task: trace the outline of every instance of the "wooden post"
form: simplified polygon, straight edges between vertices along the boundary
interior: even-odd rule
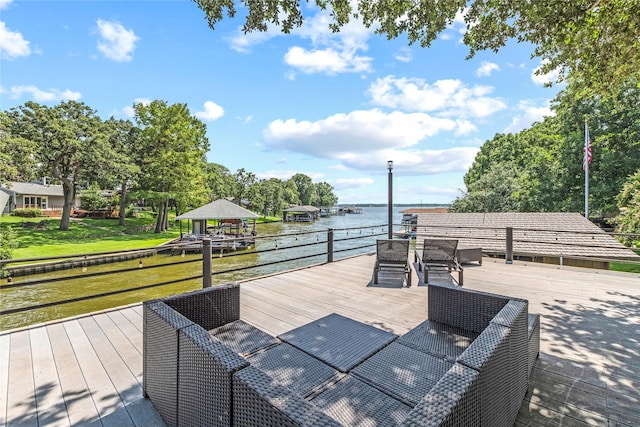
[[[333,253],[334,233],[334,229],[329,227],[328,231],[327,244],[327,262],[329,263],[333,262]]]
[[[212,250],[211,239],[205,238],[203,241],[202,253],[203,259],[203,288],[208,288],[212,287]]]
[[[506,264],[512,264],[513,262],[513,228],[511,227],[507,227],[506,230],[506,252],[505,254]]]

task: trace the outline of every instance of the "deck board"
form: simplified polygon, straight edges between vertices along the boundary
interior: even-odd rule
[[[32,359],[34,378],[35,393],[37,408],[37,417],[38,425],[69,425],[68,418],[59,403],[64,402],[62,390],[59,382],[57,369],[48,333],[46,328],[35,328],[30,330],[30,341],[32,352]]]
[[[482,266],[465,266],[465,287],[528,299],[530,312],[541,314],[541,355],[535,365],[529,390],[519,412],[516,426],[638,426],[640,420],[640,275],[516,262],[507,266],[503,260],[484,258]],[[142,397],[142,312],[140,303],[0,334],[0,426],[43,425],[164,426],[162,420],[149,401]],[[273,335],[277,335],[334,312],[398,334],[402,334],[426,319],[427,289],[417,271],[412,272],[412,288],[401,288],[402,277],[382,274],[378,286],[372,284],[373,256],[360,256],[341,261],[245,281],[241,285],[241,318]],[[451,280],[446,276],[434,275],[433,280]]]
[[[31,355],[30,335],[29,330],[24,330],[11,335],[10,343],[8,384],[6,388],[7,392],[7,418],[9,425],[26,426],[37,426],[37,409],[33,379],[33,367]]]
[[[10,351],[10,343],[11,335],[0,335],[0,385],[2,385],[2,390],[8,386]],[[0,395],[0,427],[7,427],[7,396]]]

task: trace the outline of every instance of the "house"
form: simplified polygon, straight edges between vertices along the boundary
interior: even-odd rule
[[[4,184],[0,185],[0,212],[3,214],[10,214],[17,208],[36,208],[41,209],[44,215],[51,216],[60,216],[64,205],[63,185],[51,185],[40,182],[23,183],[19,182],[9,182]],[[80,199],[76,196],[74,206],[80,206]]]
[[[459,247],[480,247],[485,255],[504,255],[506,246],[506,227],[513,229],[513,259],[527,260],[546,263],[570,265],[582,267],[608,269],[610,260],[640,260],[638,255],[578,213],[418,213],[417,230],[417,241],[420,245],[423,238],[453,238],[459,241]]]

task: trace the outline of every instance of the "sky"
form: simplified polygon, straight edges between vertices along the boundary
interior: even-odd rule
[[[388,159],[393,161],[393,204],[448,204],[465,191],[463,178],[483,143],[499,133],[517,132],[551,114],[549,106],[560,87],[543,87],[554,75],[540,76],[534,74],[541,60],[531,58],[532,46],[513,42],[498,52],[480,52],[467,61],[468,48],[461,42],[466,27],[460,17],[427,48],[409,44],[404,36],[390,41],[355,21],[336,34],[328,30],[329,14],[305,4],[305,24],[287,36],[274,27],[263,33],[242,34],[243,11],[209,29],[204,14],[194,2],[186,0],[94,1],[69,1],[0,0],[0,108],[5,111],[31,100],[51,107],[65,100],[84,102],[105,120],[111,117],[134,120],[132,105],[156,100],[186,104],[191,113],[206,123],[209,143],[208,161],[224,165],[233,173],[242,167],[262,179],[277,178],[285,180],[297,173],[307,174],[315,182],[329,182],[341,204],[386,203],[388,198]]]

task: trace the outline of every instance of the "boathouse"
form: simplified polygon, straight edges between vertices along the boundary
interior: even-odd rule
[[[320,209],[313,206],[307,205],[303,205],[299,206],[296,206],[283,210],[283,222],[311,222],[315,220],[319,217],[320,213]]]
[[[213,231],[213,234],[223,234],[229,231],[235,234],[243,234],[245,226],[244,220],[252,220],[251,231],[255,230],[255,223],[259,215],[241,207],[225,199],[219,199],[176,217],[176,220],[191,220],[191,232],[195,235],[206,235]],[[216,222],[212,229],[207,226],[207,220],[214,220]],[[247,229],[249,228],[247,223]]]
[[[612,236],[578,213],[418,213],[417,232],[417,245],[425,238],[453,238],[458,240],[458,247],[481,248],[485,255],[504,256],[507,242],[506,231],[509,227],[512,231],[512,240],[513,258],[519,260],[593,268],[608,269],[610,260],[640,260],[639,256],[619,242]]]

